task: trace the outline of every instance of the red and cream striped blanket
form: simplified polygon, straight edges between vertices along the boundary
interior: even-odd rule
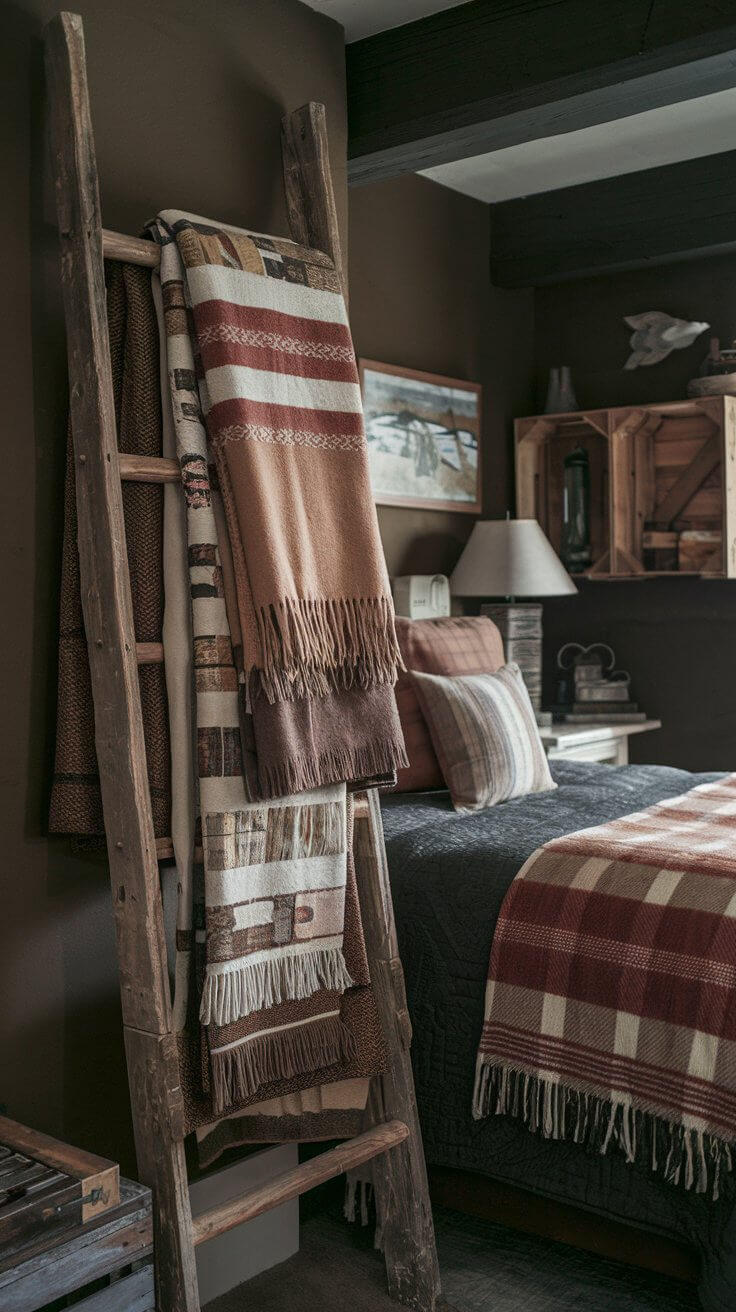
[[[731,1169],[736,1133],[736,773],[620,819],[548,842],[531,856],[513,882],[501,910],[492,945],[483,1028],[477,1060],[473,1115],[508,1114],[549,1139],[568,1139],[605,1151],[617,1145],[631,1162],[641,1160],[673,1183],[718,1197],[720,1174]]]

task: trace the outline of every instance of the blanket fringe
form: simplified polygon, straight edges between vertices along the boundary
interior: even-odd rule
[[[251,1014],[289,1000],[296,1001],[305,1000],[322,988],[341,993],[354,985],[347,968],[341,947],[332,947],[281,957],[270,957],[266,960],[246,964],[236,969],[222,973],[209,973],[205,979],[200,1008],[200,1020],[203,1025],[225,1026]]]
[[[264,766],[259,763],[259,783],[262,797],[268,799],[288,796],[333,782],[368,779],[391,775],[396,768],[404,768],[409,764],[402,740],[393,738],[354,747],[337,744],[330,751],[317,756],[293,756],[276,764]]]
[[[257,615],[261,651],[258,670],[264,692],[270,703],[307,697],[325,697],[332,689],[366,688],[379,684],[394,684],[399,670],[403,667],[395,631],[393,604],[388,595],[369,598],[314,599],[290,598],[259,610]]]
[[[472,1113],[477,1120],[492,1114],[510,1116],[522,1121],[530,1131],[550,1140],[568,1140],[605,1155],[613,1145],[621,1150],[629,1163],[640,1162],[671,1183],[699,1193],[710,1193],[714,1201],[718,1199],[723,1176],[733,1169],[733,1146],[708,1132],[688,1127],[635,1107],[629,1101],[613,1100],[508,1066],[478,1064]]]
[[[271,1033],[258,1035],[232,1047],[211,1053],[212,1090],[214,1111],[218,1114],[250,1098],[266,1085],[305,1074],[319,1074],[328,1068],[354,1060],[356,1055],[355,1035],[335,1015]]]

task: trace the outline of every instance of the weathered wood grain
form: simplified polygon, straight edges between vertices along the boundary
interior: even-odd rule
[[[102,229],[103,253],[105,258],[145,267],[157,268],[160,263],[160,248],[158,244],[152,241],[126,235],[106,229]]]
[[[396,1118],[408,1126],[409,1137],[390,1153],[376,1159],[372,1169],[381,1228],[390,1296],[418,1312],[433,1312],[440,1292],[440,1284],[433,1224],[410,1055],[411,1027],[396,936],[378,794],[374,788],[367,793],[369,813],[354,822],[354,853],[362,920],[374,994],[388,1051],[388,1071],[373,1081],[371,1101],[378,1119]]]
[[[260,1215],[369,1160],[375,1159],[404,1142],[410,1134],[407,1126],[399,1121],[390,1121],[372,1128],[366,1132],[331,1149],[275,1177],[242,1197],[231,1200],[195,1217],[193,1222],[194,1242],[200,1244]]]
[[[119,453],[117,458],[120,478],[125,481],[152,483],[179,483],[181,479],[181,470],[177,460],[161,457],[149,457],[135,454]]]
[[[121,1181],[121,1203],[104,1216],[94,1219],[77,1233],[48,1249],[42,1249],[0,1273],[0,1308],[5,1312],[31,1312],[81,1288],[91,1282],[152,1254],[153,1242],[150,1191],[137,1185]]]
[[[285,192],[291,235],[296,242],[322,251],[331,258],[341,279],[346,305],[348,298],[347,275],[344,255],[341,248],[329,157],[325,105],[311,102],[282,118],[282,154]]]
[[[156,1188],[158,1299],[168,1312],[199,1312],[183,1145],[168,1098],[172,1082],[170,1054],[160,1037],[170,1037],[171,1009],[157,859],[148,786],[123,515],[107,325],[98,182],[86,76],[82,21],[77,15],[62,13],[48,23],[45,34],[45,58],[50,110],[51,144],[61,251],[62,286],[66,324],[77,502],[81,588],[95,711],[96,744],[114,902],[123,1018],[127,1035],[144,1036],[129,1043],[129,1080],[140,1177]]]
[[[120,1199],[119,1166],[114,1162],[69,1145],[0,1115],[0,1143],[28,1156],[35,1162],[71,1177],[79,1182],[82,1202],[82,1218],[85,1222],[118,1203]]]
[[[75,1312],[156,1312],[154,1269],[150,1262],[145,1265],[81,1300],[74,1303]]]

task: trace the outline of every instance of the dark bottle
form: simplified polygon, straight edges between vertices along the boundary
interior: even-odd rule
[[[590,538],[590,473],[588,452],[578,445],[564,460],[563,519],[561,559],[570,574],[580,574],[589,568],[592,562]]]

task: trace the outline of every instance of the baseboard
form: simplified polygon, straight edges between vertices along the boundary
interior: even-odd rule
[[[571,1205],[563,1204],[475,1173],[432,1166],[429,1170],[430,1193],[432,1202],[467,1214],[494,1221],[520,1231],[551,1239],[601,1256],[648,1269],[688,1282],[696,1282],[699,1272],[699,1257],[694,1249],[675,1241],[618,1221],[610,1220]]]
[[[198,1247],[196,1253],[200,1302],[205,1304],[293,1255],[299,1249],[299,1211],[298,1198],[234,1228]],[[209,1172],[189,1184],[193,1216],[271,1180],[276,1175],[297,1165],[298,1151],[296,1144],[288,1143],[264,1148]]]

